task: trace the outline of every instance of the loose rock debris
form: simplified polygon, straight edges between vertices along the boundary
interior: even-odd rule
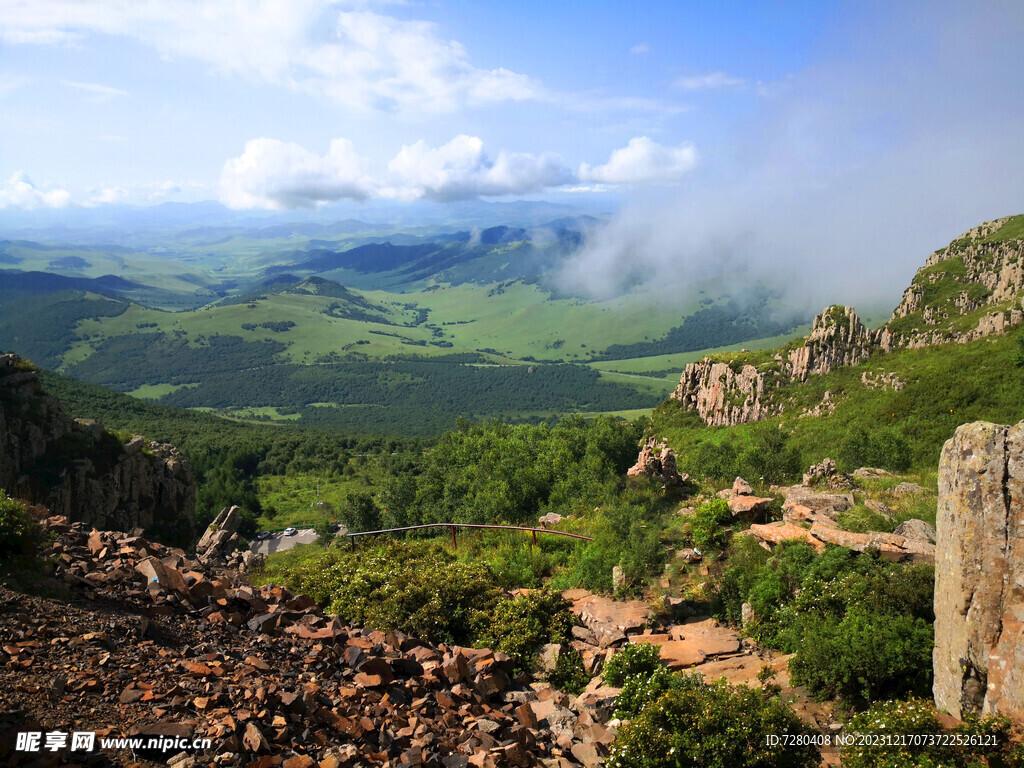
[[[439,768],[568,768],[600,765],[616,732],[603,723],[616,689],[602,688],[598,678],[579,699],[525,678],[513,679],[510,658],[490,650],[430,645],[403,634],[346,626],[335,616],[325,615],[308,596],[296,595],[281,587],[251,587],[238,572],[216,569],[140,535],[93,531],[59,517],[47,520],[58,565],[53,585],[60,599],[30,596],[0,588],[0,766],[114,765],[239,766],[297,768],[355,766],[435,766]],[[157,754],[98,749],[99,738],[142,734],[210,740],[210,748]],[[17,732],[95,731],[98,747],[92,751],[14,751]]]

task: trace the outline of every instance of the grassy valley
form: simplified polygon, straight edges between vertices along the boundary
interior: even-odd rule
[[[539,227],[499,226],[455,232],[387,233],[361,222],[309,226],[298,224],[258,229],[219,227],[140,233],[130,246],[6,241],[4,261],[13,267],[0,295],[0,329],[12,350],[70,376],[172,406],[217,411],[236,418],[285,421],[391,434],[435,434],[453,425],[457,416],[534,421],[565,413],[635,413],[652,408],[675,386],[673,370],[686,355],[797,332],[801,318],[781,311],[770,288],[756,288],[741,302],[727,292],[725,275],[695,276],[685,296],[669,298],[649,290],[634,290],[602,301],[564,294],[553,279],[560,261],[579,248],[591,219],[564,218]]]

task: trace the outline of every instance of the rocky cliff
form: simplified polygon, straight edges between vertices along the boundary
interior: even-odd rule
[[[940,461],[936,551],[934,689],[936,705],[959,717],[968,712],[1000,713],[1024,721],[1024,422],[1011,427],[978,422],[961,426],[943,448]]]
[[[858,364],[868,358],[878,347],[879,334],[866,328],[852,308],[833,304],[815,317],[810,335],[800,344],[783,350],[756,364],[739,361],[720,362],[707,358],[687,366],[682,375],[680,383],[670,397],[699,414],[709,426],[729,426],[758,420],[781,413],[783,405],[772,400],[771,391],[788,381],[806,381],[808,376],[825,374],[838,367]]]
[[[15,355],[0,355],[0,486],[13,496],[46,506],[54,512],[102,529],[130,530],[136,527],[172,532],[180,540],[192,537],[195,502],[195,485],[190,463],[175,447],[133,437],[126,443],[94,421],[72,419],[65,414],[59,402],[44,391],[33,366]]]
[[[917,348],[947,342],[968,342],[996,333],[1002,333],[1024,321],[1021,300],[1024,289],[1024,238],[1017,236],[1024,216],[1016,216],[986,222],[964,233],[946,247],[932,253],[906,290],[886,327],[881,343],[888,350],[899,347]]]
[[[966,343],[994,334],[1004,333],[1024,322],[1024,215],[999,219],[979,225],[932,254],[914,278],[886,326],[874,332],[864,326],[852,308],[831,305],[815,318],[810,336],[767,357],[764,353],[720,359],[707,358],[687,366],[672,397],[697,414],[710,426],[732,426],[780,414],[785,406],[773,392],[790,381],[804,382],[809,376],[826,374],[840,367],[858,365],[875,353],[954,342]],[[901,387],[904,382],[869,379],[865,373],[863,385]],[[828,392],[820,407],[809,412],[816,415],[835,406]]]

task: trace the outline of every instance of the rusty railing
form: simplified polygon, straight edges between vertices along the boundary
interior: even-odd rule
[[[545,533],[571,537],[588,541],[593,541],[592,537],[550,529],[515,526],[479,524],[453,523],[432,523],[403,527],[369,531],[363,531],[345,534],[350,538],[353,551],[355,548],[355,539],[360,536],[374,535],[438,527],[450,527],[453,549],[457,549],[456,528],[464,528],[530,531],[532,535],[531,547],[537,544],[537,533]]]

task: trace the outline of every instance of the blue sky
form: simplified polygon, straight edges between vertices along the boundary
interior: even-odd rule
[[[971,2],[541,2],[317,0],[0,0],[0,207],[11,210],[213,199],[234,208],[283,210],[376,201],[398,204],[483,199],[609,200],[622,209],[608,238],[610,272],[620,273],[623,252],[640,253],[640,266],[659,269],[671,244],[691,242],[690,258],[707,258],[708,244],[739,235],[784,262],[792,228],[800,227],[834,249],[857,252],[886,237],[909,249],[923,247],[922,233],[968,227],[982,219],[1024,210],[1024,55],[1024,6],[1016,0]],[[589,271],[602,255],[587,253]]]
[[[706,159],[700,145],[712,146],[763,107],[767,90],[812,66],[819,44],[841,13],[815,3],[646,3],[330,2],[326,0],[131,0],[3,0],[0,4],[0,178],[8,179],[7,207],[217,198],[237,207],[288,207],[363,196],[456,198],[481,194],[585,194],[586,190],[676,183]],[[402,174],[387,168],[404,147],[410,147]],[[266,141],[245,154],[250,140]],[[331,141],[346,141],[332,156]],[[461,135],[480,141],[450,143]]]

